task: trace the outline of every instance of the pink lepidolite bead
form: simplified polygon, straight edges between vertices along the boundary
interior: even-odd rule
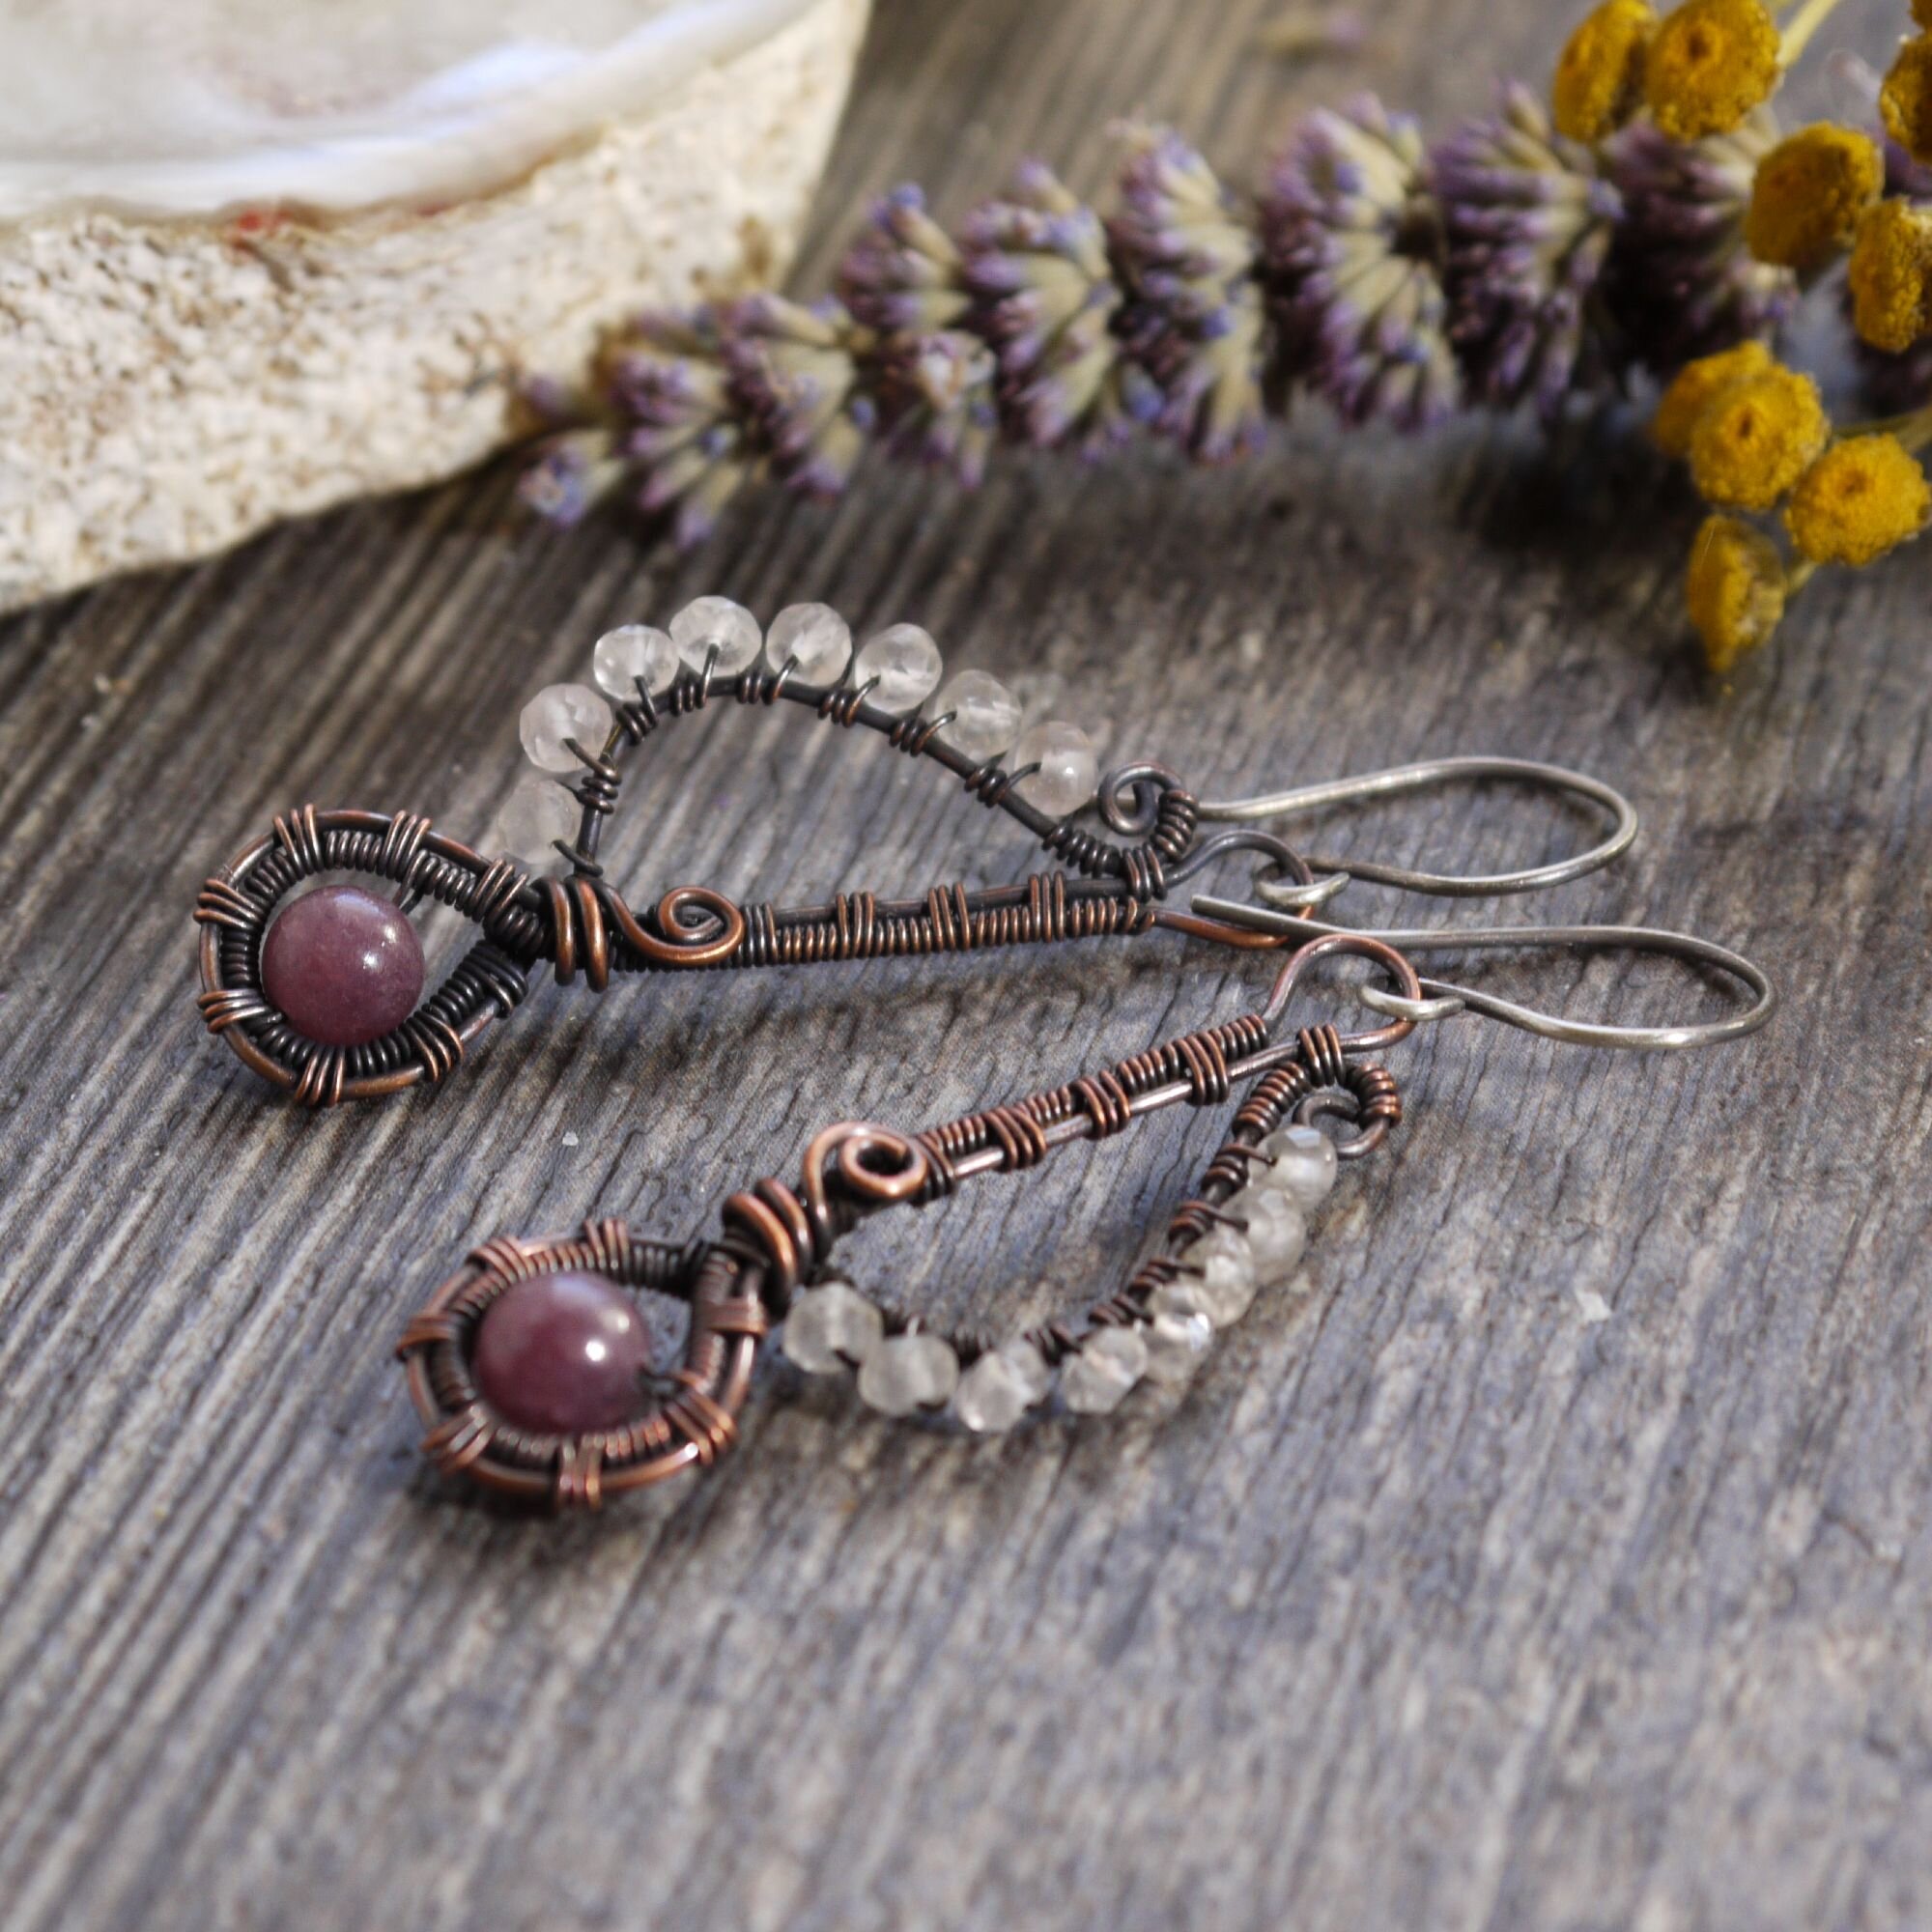
[[[559,1271],[533,1276],[513,1286],[489,1307],[479,1326],[471,1363],[477,1389],[489,1406],[511,1425],[533,1433],[572,1435],[618,1427],[641,1412],[640,1379],[649,1369],[649,1343],[638,1308],[613,1283],[592,1272]]]
[[[393,904],[356,886],[340,885],[317,889],[291,902],[272,923],[263,947],[262,977],[266,995],[303,1036],[325,1046],[351,1047],[378,1039],[400,1025],[412,1012],[424,987],[425,968],[420,942],[412,922]]]

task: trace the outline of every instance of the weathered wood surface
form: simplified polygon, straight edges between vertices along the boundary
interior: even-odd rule
[[[128,582],[10,622],[0,636],[0,797],[6,931],[1,997],[0,1895],[8,1927],[1920,1927],[1932,1922],[1932,1579],[1926,1055],[1932,862],[1924,554],[1809,591],[1776,660],[1714,696],[1685,656],[1673,597],[1690,509],[1641,453],[1553,461],[1519,431],[1344,444],[1309,414],[1264,463],[1204,478],[1149,457],[1101,475],[1015,464],[975,500],[876,469],[832,513],[756,501],[685,563],[607,526],[556,536],[510,515],[505,477],[327,518],[190,573]],[[843,1393],[767,1372],[730,1464],[660,1499],[563,1525],[494,1515],[426,1476],[389,1347],[447,1259],[496,1228],[563,1228],[598,1207],[676,1233],[840,1115],[918,1123],[1235,1009],[1254,980],[1181,946],[629,986],[601,1002],[544,990],[439,1099],[310,1118],[272,1104],[194,1020],[187,908],[212,862],[296,801],[408,805],[477,828],[515,776],[514,711],[531,688],[581,666],[598,630],[718,586],[763,608],[821,594],[868,623],[901,615],[1219,791],[1469,748],[1577,760],[1629,786],[1648,822],[1634,864],[1560,896],[1564,912],[1684,923],[1756,951],[1790,994],[1776,1032],[1722,1053],[1661,1062],[1569,1053],[1474,1023],[1444,1027],[1403,1059],[1414,1109],[1391,1157],[1346,1178],[1319,1232],[1309,1299],[1260,1306],[1179,1404],[979,1446],[873,1422]],[[1146,106],[1242,163],[1317,92],[1371,80],[1440,120],[1480,102],[1490,69],[1545,70],[1560,22],[1527,1],[1389,0],[1364,62],[1289,74],[1251,52],[1263,0],[1208,9],[1169,0],[884,5],[807,273],[880,185],[918,173],[955,208],[1027,151],[1097,183],[1110,113]],[[684,727],[665,742],[657,821],[617,829],[623,875],[777,894],[1024,871],[1025,842],[884,750],[764,715]],[[1214,1145],[1214,1122],[1166,1121],[855,1251],[948,1304],[1014,1315],[1119,1266]],[[1503,793],[1393,812],[1332,839],[1430,840],[1447,863],[1552,849],[1575,830]],[[1671,977],[1559,963],[1509,982],[1632,1013],[1716,1003]]]

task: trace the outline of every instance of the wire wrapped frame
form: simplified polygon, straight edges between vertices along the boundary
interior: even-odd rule
[[[1306,1030],[1285,1047],[1270,1047],[1261,1018],[1251,1014],[1172,1041],[1075,1082],[914,1135],[857,1121],[823,1129],[807,1148],[797,1182],[766,1177],[724,1202],[720,1237],[686,1247],[646,1238],[616,1218],[587,1222],[580,1237],[560,1241],[499,1236],[474,1250],[408,1326],[398,1348],[426,1434],[422,1449],[443,1473],[464,1475],[498,1492],[564,1509],[598,1507],[605,1496],[711,1464],[731,1444],[759,1344],[801,1288],[820,1279],[839,1239],[871,1214],[895,1206],[923,1207],[945,1199],[968,1174],[1014,1173],[1034,1166],[1072,1138],[1106,1139],[1125,1130],[1143,1110],[1182,1100],[1199,1107],[1225,1103],[1234,1078],[1261,1076],[1194,1196],[1170,1217],[1164,1245],[1124,1287],[1073,1319],[1027,1331],[1049,1364],[1066,1360],[1105,1328],[1148,1322],[1152,1293],[1190,1269],[1180,1251],[1226,1213],[1266,1137],[1287,1116],[1339,1110],[1362,1128],[1339,1152],[1350,1160],[1374,1151],[1403,1115],[1397,1085],[1381,1066],[1354,1063],[1332,1026]],[[553,1271],[594,1271],[622,1286],[673,1294],[691,1302],[691,1324],[674,1394],[620,1427],[571,1436],[525,1433],[491,1411],[469,1369],[478,1329],[493,1303],[522,1280]],[[989,1337],[958,1333],[943,1337],[966,1364],[994,1345]],[[893,1333],[925,1324],[886,1311]]]
[[[583,771],[574,790],[582,810],[576,841],[557,845],[569,876],[537,880],[506,859],[490,859],[439,832],[421,815],[303,807],[283,816],[206,881],[198,900],[203,1019],[256,1073],[316,1108],[442,1082],[487,1027],[526,998],[532,970],[549,962],[563,984],[579,977],[600,993],[616,974],[795,965],[1145,934],[1163,926],[1244,947],[1278,943],[1161,907],[1169,889],[1230,850],[1254,850],[1284,876],[1311,883],[1308,865],[1273,836],[1245,830],[1198,842],[1199,804],[1170,770],[1145,762],[1107,773],[1095,796],[1100,822],[1128,845],[1038,810],[1016,790],[1027,770],[966,757],[942,735],[952,717],[899,717],[868,702],[871,686],[817,688],[763,667],[719,681],[708,665],[700,675],[686,670],[668,692],[618,703],[610,739],[595,753],[568,741]],[[947,768],[971,796],[1024,825],[1064,867],[1013,886],[931,885],[920,897],[887,900],[868,891],[839,894],[826,906],[739,905],[706,886],[678,886],[650,912],[635,915],[597,860],[603,825],[620,796],[622,755],[649,742],[668,721],[704,710],[714,696],[767,708],[783,699],[844,730],[862,724],[904,753]],[[481,927],[482,940],[404,1023],[375,1041],[340,1049],[308,1039],[267,997],[260,973],[263,939],[277,905],[297,884],[327,870],[362,871],[397,883],[406,905],[426,896],[449,905]]]
[[[576,1237],[534,1240],[500,1235],[472,1251],[408,1325],[397,1347],[424,1430],[423,1451],[444,1474],[461,1474],[499,1493],[566,1510],[596,1510],[607,1496],[658,1483],[690,1467],[707,1467],[733,1443],[758,1345],[770,1324],[754,1280],[731,1254],[713,1244],[680,1247],[640,1237],[619,1219],[588,1220]],[[652,1291],[689,1301],[690,1316],[682,1362],[670,1378],[675,1391],[617,1428],[566,1436],[521,1430],[495,1412],[478,1391],[470,1365],[477,1330],[492,1305],[522,1280],[556,1271],[593,1272],[628,1289]]]
[[[506,859],[491,860],[436,830],[425,816],[319,808],[311,805],[273,820],[273,830],[242,849],[202,887],[193,917],[201,927],[199,1009],[210,1031],[224,1039],[251,1069],[311,1107],[384,1095],[422,1083],[440,1084],[492,1021],[512,1011],[528,991],[528,968],[542,947],[542,933],[526,874]],[[480,940],[401,1025],[376,1040],[349,1048],[325,1047],[305,1037],[269,1000],[262,983],[262,948],[267,929],[281,901],[302,882],[328,871],[354,871],[395,883],[408,900],[428,898],[450,907],[478,926]]]

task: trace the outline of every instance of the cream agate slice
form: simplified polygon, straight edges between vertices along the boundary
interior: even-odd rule
[[[864,0],[0,0],[0,306],[8,314],[0,372],[0,605],[18,603],[116,568],[216,549],[279,515],[444,475],[486,455],[511,433],[520,377],[580,372],[601,329],[633,310],[782,273],[833,133],[866,21]]]

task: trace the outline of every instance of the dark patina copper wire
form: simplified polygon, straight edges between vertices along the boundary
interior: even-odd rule
[[[655,697],[644,691],[617,707],[610,739],[594,753],[570,741],[584,772],[575,789],[582,810],[576,842],[559,846],[570,875],[540,879],[448,838],[418,814],[300,808],[231,858],[203,887],[194,916],[202,925],[200,1008],[207,1025],[258,1073],[311,1106],[373,1097],[445,1079],[493,1021],[521,1004],[539,966],[602,992],[615,974],[765,967],[936,953],[1176,930],[1240,948],[1277,948],[1282,941],[1159,904],[1169,888],[1231,850],[1260,852],[1282,876],[1308,885],[1311,871],[1288,845],[1264,832],[1233,832],[1197,843],[1198,804],[1170,771],[1145,762],[1106,775],[1098,799],[1100,818],[1124,845],[1037,810],[1014,790],[1027,772],[973,762],[940,735],[951,714],[929,719],[893,715],[867,701],[870,687],[808,687],[787,670],[753,669],[726,683],[706,668]],[[907,754],[932,760],[960,778],[969,794],[1022,823],[1064,867],[1009,887],[935,884],[919,897],[887,900],[861,890],[808,907],[740,906],[707,886],[679,886],[639,916],[604,875],[598,857],[603,824],[621,795],[621,760],[671,719],[700,710],[716,696],[767,706],[784,698],[841,727],[863,724]],[[261,979],[262,939],[282,899],[323,871],[357,871],[394,884],[406,905],[427,898],[448,905],[476,925],[480,939],[402,1026],[367,1045],[333,1049],[305,1038],[268,999]]]
[[[1189,1271],[1184,1249],[1227,1213],[1269,1132],[1317,1104],[1357,1122],[1362,1130],[1338,1151],[1351,1160],[1376,1150],[1403,1113],[1393,1076],[1360,1059],[1366,1041],[1323,1024],[1275,1044],[1267,1016],[1256,1013],[1185,1035],[1090,1075],[908,1135],[869,1123],[844,1122],[818,1134],[807,1148],[796,1184],[768,1176],[724,1201],[719,1237],[685,1249],[645,1239],[617,1221],[591,1222],[578,1239],[532,1241],[501,1236],[474,1251],[404,1333],[399,1348],[426,1432],[424,1450],[446,1472],[466,1474],[497,1491],[576,1508],[712,1461],[731,1444],[759,1338],[785,1315],[797,1291],[823,1277],[838,1240],[868,1216],[892,1206],[931,1206],[976,1176],[1025,1171],[1074,1141],[1107,1139],[1167,1105],[1221,1106],[1239,1083],[1257,1081],[1194,1195],[1172,1214],[1160,1247],[1120,1289],[1074,1315],[1026,1331],[1049,1364],[1065,1361],[1103,1328],[1146,1321],[1154,1291]],[[526,1435],[493,1414],[469,1371],[475,1329],[495,1298],[532,1272],[582,1268],[692,1301],[691,1332],[677,1393],[624,1428],[573,1439]],[[1308,944],[1287,963],[1269,1009],[1277,1009],[1307,967],[1333,952],[1366,957],[1387,970],[1403,997],[1414,997],[1414,970],[1378,941]],[[938,1330],[967,1365],[993,1345],[980,1332]],[[917,1317],[887,1310],[888,1328],[902,1333],[924,1325]],[[1400,1038],[1413,1023],[1400,1019],[1376,1034]]]

